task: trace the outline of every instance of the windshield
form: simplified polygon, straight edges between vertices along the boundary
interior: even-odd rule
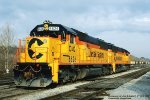
[[[51,37],[58,38],[58,33],[60,32],[52,31],[45,32],[47,31],[43,32],[39,32],[35,33],[35,32],[29,35],[31,36],[35,36],[44,37],[42,36],[47,37]]]

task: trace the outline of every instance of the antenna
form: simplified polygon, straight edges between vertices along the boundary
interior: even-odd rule
[[[48,20],[46,20],[42,23],[44,24],[47,23],[52,24],[52,22]]]

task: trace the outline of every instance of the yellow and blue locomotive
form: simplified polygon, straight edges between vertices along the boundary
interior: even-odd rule
[[[130,64],[130,53],[126,50],[122,48],[116,46],[110,43],[108,43],[100,39],[92,37],[85,33],[84,33],[72,28],[70,28],[60,24],[52,24],[51,22],[47,21],[42,24],[37,26],[30,32],[30,36],[28,37],[23,41],[19,40],[19,44],[16,55],[17,57],[17,62],[15,67],[14,68],[14,75],[15,83],[17,86],[34,87],[46,87],[52,84],[57,84],[60,82],[76,81],[75,80],[84,78],[88,76],[93,76],[97,75],[110,74],[119,71],[125,70],[129,68]]]

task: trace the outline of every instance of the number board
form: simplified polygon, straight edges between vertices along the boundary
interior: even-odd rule
[[[48,29],[44,27],[39,27],[38,26],[37,31],[46,31],[44,30],[49,31],[59,31],[59,27],[55,26],[49,26]]]

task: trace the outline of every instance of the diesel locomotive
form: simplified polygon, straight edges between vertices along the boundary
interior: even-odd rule
[[[70,81],[75,81],[79,79],[82,79],[89,76],[95,76],[99,75],[110,74],[121,71],[126,70],[130,67],[130,52],[120,47],[118,47],[110,43],[108,43],[101,39],[93,37],[87,34],[88,33],[81,32],[75,29],[59,24],[54,24],[48,21],[46,21],[42,24],[38,25],[30,32],[30,36],[26,37],[26,39],[24,40],[19,40],[19,45],[16,54],[16,64],[14,68],[14,78],[16,86],[33,87],[46,87],[51,85],[52,84],[64,83]]]

